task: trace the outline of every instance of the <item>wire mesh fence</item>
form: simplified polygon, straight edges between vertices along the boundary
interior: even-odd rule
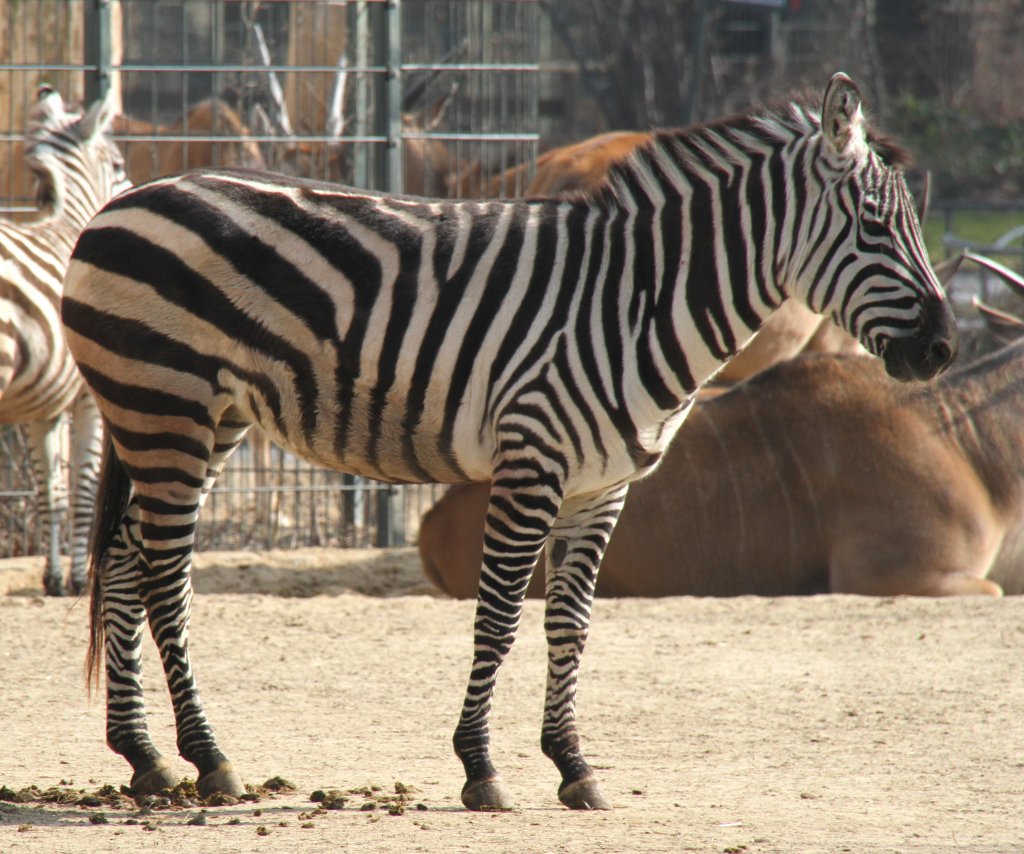
[[[420,517],[442,493],[443,485],[394,486],[319,468],[277,448],[258,441],[244,443],[223,472],[205,504],[197,532],[197,549],[211,550],[288,548],[304,546],[361,547],[400,545],[415,541]],[[40,554],[42,533],[37,523],[36,492],[22,429],[8,426],[0,428],[0,558]]]
[[[86,102],[110,86],[122,109],[112,128],[134,183],[205,165],[255,167],[375,189],[444,197],[465,194],[475,176],[534,160],[537,152],[538,3],[534,0],[173,0],[96,3],[91,0],[0,0],[0,205],[7,216],[30,216],[35,207],[31,177],[22,166],[22,137],[37,84],[47,81],[71,101]],[[439,493],[440,487],[390,486],[319,469],[264,443],[247,441],[228,463],[205,506],[197,535],[199,549],[262,548],[308,545],[359,546],[402,544],[414,539],[419,517]],[[17,428],[2,428],[0,485],[0,557],[39,551],[33,488],[23,437]]]
[[[35,492],[28,452],[22,430],[12,427],[2,427],[0,431],[0,557],[15,557],[40,553],[40,532],[36,523]]]
[[[98,81],[112,89],[122,110],[113,134],[126,156],[130,178],[136,182],[198,166],[252,166],[363,187],[441,197],[464,194],[475,176],[534,162],[538,141],[539,4],[534,0],[299,0],[161,0],[125,0],[101,4],[79,0],[0,0],[0,201],[9,212],[33,210],[31,179],[20,166],[21,137],[37,83],[47,81],[74,102],[98,97]]]
[[[277,448],[270,448],[266,467],[258,458],[259,443],[245,444],[220,477],[203,510],[197,534],[198,549],[262,549],[307,546],[360,547],[387,546],[415,541],[421,514],[435,501],[443,487],[430,485],[411,487],[379,483],[316,467]]]

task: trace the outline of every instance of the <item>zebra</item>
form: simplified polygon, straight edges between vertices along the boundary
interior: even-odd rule
[[[113,116],[112,101],[97,100],[84,115],[67,111],[59,93],[45,83],[38,88],[30,113],[25,158],[37,181],[40,210],[36,219],[22,223],[0,220],[0,424],[25,424],[37,492],[38,518],[45,537],[46,566],[43,580],[46,594],[61,595],[66,591],[60,560],[65,523],[69,513],[61,435],[65,412],[72,415],[72,461],[73,484],[70,589],[79,594],[86,588],[88,534],[94,504],[102,447],[102,421],[95,403],[85,388],[63,339],[59,311],[63,276],[78,234],[101,206],[127,185],[123,158],[105,132]]]
[[[931,378],[954,360],[957,337],[948,302],[930,265],[902,168],[906,153],[868,125],[855,84],[840,72],[829,81],[820,106],[798,102],[684,130],[664,131],[611,172],[605,189],[589,197],[476,202],[394,196],[265,173],[211,169],[153,182],[114,199],[84,230],[69,265],[62,311],[68,342],[109,428],[92,549],[90,673],[97,679],[105,648],[108,745],[132,764],[134,792],[157,792],[177,779],[147,733],[141,678],[140,635],[148,617],[174,705],[179,753],[197,767],[199,793],[239,794],[242,780],[218,746],[200,701],[188,649],[191,556],[198,513],[226,458],[255,423],[288,450],[321,465],[393,483],[492,480],[468,687],[452,743],[467,775],[461,801],[471,810],[508,809],[514,800],[490,758],[489,712],[498,669],[513,643],[533,565],[547,547],[545,630],[549,653],[541,747],[562,775],[558,798],[573,809],[611,808],[581,750],[575,717],[576,676],[588,629],[597,569],[632,480],[652,471],[692,404],[694,395],[788,295],[835,319],[902,380]]]

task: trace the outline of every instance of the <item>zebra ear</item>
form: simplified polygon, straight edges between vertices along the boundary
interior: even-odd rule
[[[98,134],[107,131],[116,113],[114,89],[109,87],[104,97],[94,102],[83,117],[80,124],[80,131],[83,139],[92,139]]]
[[[64,103],[60,93],[47,83],[41,83],[37,89],[35,102],[30,110],[29,119],[29,129],[31,130],[42,127],[56,126],[66,114]]]
[[[823,136],[834,153],[845,158],[858,158],[866,151],[865,124],[861,106],[862,102],[859,89],[847,75],[838,71],[831,79],[824,94],[821,122]]]

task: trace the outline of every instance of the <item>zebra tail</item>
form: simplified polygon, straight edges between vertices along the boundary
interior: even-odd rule
[[[99,687],[103,653],[105,647],[103,621],[103,573],[104,559],[120,528],[131,496],[131,482],[125,469],[114,449],[109,434],[105,433],[103,444],[103,452],[97,491],[97,501],[91,531],[89,548],[90,632],[86,661],[86,675],[87,687],[91,693],[93,687]]]

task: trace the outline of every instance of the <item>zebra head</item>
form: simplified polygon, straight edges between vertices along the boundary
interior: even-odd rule
[[[835,74],[825,92],[820,118],[820,135],[813,137],[805,165],[809,215],[802,230],[802,246],[789,287],[816,312],[830,316],[874,354],[882,357],[889,375],[900,380],[932,378],[950,365],[957,352],[956,326],[947,298],[928,260],[919,221],[903,172],[906,156],[895,146],[867,129],[858,88],[844,73]],[[814,198],[814,187],[820,188],[820,198]]]
[[[39,206],[56,216],[82,227],[109,199],[131,186],[126,176],[124,159],[107,132],[114,115],[113,100],[110,95],[93,103],[84,115],[67,111],[60,94],[46,83],[37,89],[36,101],[30,112],[25,160],[37,180]]]

